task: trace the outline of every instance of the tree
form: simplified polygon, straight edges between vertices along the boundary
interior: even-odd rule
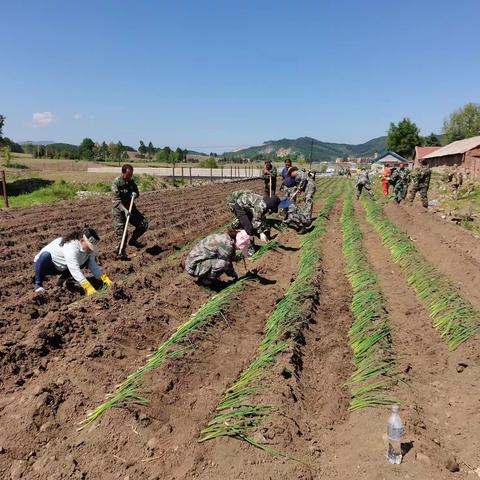
[[[100,147],[99,152],[99,156],[101,160],[101,161],[105,161],[108,155],[108,146],[105,141],[103,141]]]
[[[6,118],[4,115],[0,115],[0,141],[3,135],[3,128]]]
[[[425,146],[436,146],[440,145],[440,141],[438,137],[432,132],[429,136],[425,137],[424,138],[424,142],[423,142]]]
[[[178,147],[177,148],[175,151],[176,162],[183,162],[184,160],[184,153],[182,149]]]
[[[81,143],[79,147],[79,153],[80,159],[91,160],[94,158],[94,148],[95,144],[91,138],[85,138]]]
[[[8,167],[10,166],[11,160],[11,151],[10,146],[6,146],[2,148],[2,153],[5,160],[5,166]]]
[[[405,118],[396,125],[392,122],[389,129],[387,139],[387,148],[406,158],[411,157],[415,147],[421,144],[420,131],[418,127],[409,118]]]
[[[458,140],[475,136],[480,135],[480,104],[468,103],[463,107],[450,114],[449,118],[444,121],[443,128],[443,132],[445,135],[444,142],[449,143]]]
[[[143,156],[145,156],[147,152],[147,148],[142,140],[139,141],[140,145],[138,149],[138,152]]]
[[[155,150],[156,150],[151,141],[150,141],[148,145],[147,150],[148,158],[151,159],[152,159],[154,154],[155,154]]]

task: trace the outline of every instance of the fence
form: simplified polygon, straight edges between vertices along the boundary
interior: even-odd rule
[[[134,167],[134,174],[148,174],[166,178],[188,180],[192,183],[195,179],[210,180],[209,181],[249,178],[257,178],[263,175],[263,169],[248,165],[231,165],[215,168],[185,167]],[[88,173],[108,173],[119,172],[118,167],[88,167]]]
[[[2,178],[2,191],[6,208],[10,207],[9,206],[8,199],[8,195],[6,185],[6,181],[5,170],[2,170],[1,174]]]

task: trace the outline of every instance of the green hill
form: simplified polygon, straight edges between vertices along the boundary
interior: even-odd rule
[[[238,157],[253,158],[261,155],[265,158],[282,157],[288,156],[309,159],[311,149],[312,151],[312,161],[333,161],[338,157],[350,157],[373,156],[376,151],[380,154],[386,150],[386,136],[382,136],[357,145],[324,142],[308,137],[302,137],[295,139],[286,139],[265,141],[262,145],[251,147],[233,152],[226,152],[223,156],[230,157]]]

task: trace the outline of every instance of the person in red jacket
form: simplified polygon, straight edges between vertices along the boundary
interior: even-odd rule
[[[389,165],[385,165],[384,169],[381,176],[381,180],[382,190],[385,197],[389,196],[390,176],[391,178],[392,171]]]

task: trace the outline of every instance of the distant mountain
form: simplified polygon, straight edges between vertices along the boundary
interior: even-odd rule
[[[208,156],[209,155],[205,153],[192,150],[189,150],[187,151],[188,155],[204,156]]]
[[[238,150],[234,152],[227,152],[223,154],[226,157],[239,156],[250,158],[261,155],[266,158],[274,156],[282,157],[293,156],[304,158],[308,160],[312,150],[312,161],[333,161],[338,157],[350,157],[372,156],[377,152],[380,154],[386,150],[386,136],[382,136],[357,145],[325,142],[307,137],[302,137],[295,139],[270,140],[265,142],[261,145]]]
[[[56,143],[53,141],[48,140],[40,141],[32,141],[26,140],[28,141],[23,141],[19,142],[20,145],[24,145],[28,144],[35,145],[50,145]]]

